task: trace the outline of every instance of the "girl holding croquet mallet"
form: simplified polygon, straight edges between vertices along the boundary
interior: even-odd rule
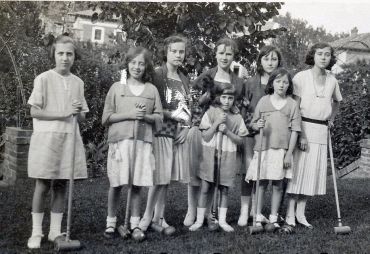
[[[148,50],[142,47],[131,47],[125,56],[123,73],[127,71],[127,80],[125,74],[122,75],[121,82],[117,82],[112,85],[106,97],[102,119],[103,125],[109,126],[108,133],[108,140],[109,146],[107,166],[107,171],[110,184],[108,195],[108,215],[106,221],[106,229],[103,235],[107,238],[112,238],[116,235],[117,211],[121,190],[124,185],[129,185],[131,194],[131,203],[127,205],[131,207],[130,226],[133,235],[145,236],[139,227],[140,217],[140,191],[143,186],[153,186],[153,181],[154,159],[152,143],[156,126],[159,127],[162,120],[162,106],[157,88],[151,83],[152,79],[153,69],[152,59]],[[133,164],[131,160],[135,160]]]
[[[280,67],[271,73],[266,88],[266,95],[260,99],[256,106],[251,124],[252,128],[256,131],[263,127],[263,139],[259,134],[255,135],[255,140],[254,155],[250,163],[246,176],[246,181],[257,181],[258,154],[258,150],[261,145],[261,138],[262,140],[261,163],[260,174],[259,178],[261,183],[258,190],[259,194],[256,203],[257,208],[256,221],[256,226],[261,226],[262,220],[261,209],[262,211],[264,192],[270,180],[273,188],[271,202],[271,210],[269,218],[270,226],[268,232],[280,227],[277,216],[282,196],[283,189],[283,178],[292,178],[292,165],[293,159],[292,155],[297,141],[298,134],[301,130],[301,118],[297,102],[290,96],[293,92],[293,84],[289,72]]]
[[[307,53],[305,63],[313,67],[310,69],[297,73],[293,79],[294,87],[294,95],[298,102],[302,116],[302,131],[298,142],[299,146],[294,155],[295,161],[295,167],[294,176],[288,184],[287,193],[291,194],[290,196],[286,218],[286,223],[291,226],[296,226],[296,221],[305,227],[312,229],[313,227],[307,220],[305,214],[307,200],[309,196],[323,195],[326,194],[327,164],[327,153],[328,125],[332,126],[335,117],[339,109],[339,105],[342,98],[338,83],[334,75],[329,72],[336,61],[333,47],[326,43],[318,43],[310,47]]]
[[[77,56],[75,43],[71,37],[64,35],[56,37],[51,47],[50,56],[55,63],[55,67],[37,76],[34,81],[34,87],[28,102],[31,107],[31,115],[33,119],[33,132],[30,143],[28,162],[28,176],[36,180],[32,203],[32,233],[27,244],[28,248],[35,249],[39,248],[43,236],[42,226],[45,197],[50,188],[51,192],[50,230],[48,236],[48,240],[53,242],[61,233],[61,224],[63,216],[66,187],[66,183],[70,176],[71,171],[74,166],[74,179],[83,179],[87,178],[86,158],[81,136],[78,128],[75,136],[74,131],[74,116],[80,121],[85,120],[85,113],[89,111],[84,96],[84,84],[82,80],[71,73],[71,68]],[[75,145],[75,160],[73,165],[71,152]]]
[[[202,149],[203,155],[198,175],[202,180],[197,209],[197,215],[195,223],[188,230],[195,231],[202,227],[205,216],[208,197],[214,193],[215,187],[219,187],[220,195],[220,201],[216,200],[214,209],[218,209],[218,223],[220,228],[226,232],[232,232],[235,230],[226,222],[226,215],[228,207],[228,189],[233,186],[237,169],[237,145],[242,143],[243,139],[248,133],[242,117],[239,113],[234,113],[230,110],[234,107],[235,97],[235,89],[233,85],[229,83],[220,83],[215,86],[211,94],[213,103],[203,116],[199,128],[202,132]]]

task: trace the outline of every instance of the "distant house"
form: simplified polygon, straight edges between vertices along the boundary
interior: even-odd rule
[[[96,10],[97,11],[89,10],[83,10],[85,11],[80,11],[68,13],[68,22],[72,24],[70,29],[72,33],[74,38],[81,41],[89,41],[100,44],[113,44],[120,40],[124,39],[125,34],[120,28],[120,18],[116,16],[113,16],[109,19],[103,21],[99,20],[95,22],[92,21],[92,17],[95,12],[99,14],[102,11]]]
[[[365,61],[370,64],[370,33],[358,34],[357,28],[351,29],[351,36],[337,40],[330,43],[334,48],[336,52],[337,62],[335,66],[333,66],[332,70],[334,73],[338,73],[342,71],[343,65],[355,63],[359,61]]]

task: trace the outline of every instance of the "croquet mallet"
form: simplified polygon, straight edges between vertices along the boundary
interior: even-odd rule
[[[130,165],[128,181],[128,189],[126,207],[124,223],[124,225],[119,226],[118,229],[117,229],[122,238],[127,239],[131,236],[131,231],[129,227],[129,222],[131,205],[132,187],[133,177],[133,173],[135,169],[136,151],[137,140],[139,124],[139,120],[135,120],[134,123],[134,133],[132,149],[132,157],[130,161]],[[144,239],[145,237],[144,233],[141,232],[140,234],[136,234],[132,236],[136,241],[140,241]],[[145,109],[145,107],[137,104],[136,107],[138,108]]]
[[[215,184],[214,195],[213,199],[212,212],[215,218],[218,219],[218,212],[217,212],[219,204],[219,199],[218,192],[219,194],[220,176],[221,165],[222,147],[223,136],[222,132],[219,131],[217,134],[217,167],[214,169],[216,170],[215,175]]]
[[[255,187],[256,187],[255,191],[255,195],[254,195],[256,200],[255,203],[253,219],[253,225],[251,226],[249,226],[249,233],[252,234],[256,234],[264,231],[264,229],[261,224],[261,226],[257,226],[256,219],[257,215],[257,211],[259,195],[260,174],[261,162],[261,157],[262,159],[261,152],[262,154],[263,136],[263,128],[261,128],[259,129],[260,139],[260,144],[258,153],[258,157],[257,176],[256,183]],[[264,120],[264,118],[262,114],[261,115],[260,119]]]
[[[331,138],[330,132],[330,128],[328,128],[328,139],[329,153],[330,157],[332,174],[334,187],[335,196],[337,212],[338,222],[338,226],[336,227],[334,227],[334,232],[337,234],[348,234],[351,232],[351,228],[348,226],[343,226],[341,219],[341,215],[340,210],[338,193],[336,177],[333,154]]]
[[[75,114],[72,118],[72,123],[73,127],[72,134],[72,145],[73,143],[71,154],[72,152],[72,163],[71,167],[69,183],[68,198],[68,203],[67,226],[67,230],[65,235],[58,236],[54,241],[54,247],[55,251],[59,252],[60,251],[64,251],[77,250],[81,248],[81,243],[77,240],[71,240],[70,237],[71,226],[72,210],[73,193],[74,185],[75,158],[76,145],[77,125],[77,117]]]

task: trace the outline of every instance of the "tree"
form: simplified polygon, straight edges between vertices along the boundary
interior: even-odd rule
[[[188,71],[196,70],[200,73],[204,66],[210,66],[215,65],[214,60],[213,48],[216,41],[221,38],[227,36],[234,36],[240,47],[240,53],[237,59],[247,67],[254,61],[258,53],[258,47],[263,44],[263,40],[270,37],[274,37],[281,29],[265,31],[256,31],[256,24],[259,23],[263,24],[274,16],[278,15],[278,11],[281,7],[281,3],[276,2],[268,3],[264,2],[232,3],[228,2],[223,4],[211,2],[192,3],[158,2],[154,3],[126,2],[94,2],[87,5],[94,10],[98,8],[102,10],[101,14],[96,14],[93,18],[104,19],[110,18],[113,15],[122,16],[122,29],[127,32],[127,37],[133,43],[137,45],[142,45],[149,48],[155,54],[155,62],[159,63],[161,58],[161,54],[158,50],[162,48],[163,39],[175,33],[181,33],[189,39],[192,46],[188,50],[188,55],[186,63],[186,67]]]
[[[288,13],[284,16],[277,16],[273,17],[273,21],[278,23],[282,26],[286,28],[286,31],[281,32],[276,38],[273,43],[273,45],[277,46],[281,51],[283,55],[285,62],[287,68],[297,71],[303,69],[305,65],[304,60],[307,49],[311,44],[319,42],[329,42],[348,36],[348,34],[337,34],[333,35],[329,33],[322,27],[314,28],[310,25],[308,25],[307,21],[299,19],[295,19],[291,17],[290,13]]]

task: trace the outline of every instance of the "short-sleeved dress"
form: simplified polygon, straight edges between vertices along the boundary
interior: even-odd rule
[[[323,87],[317,86],[314,82],[313,74],[311,69],[297,73],[293,79],[294,89],[294,94],[301,98],[300,109],[302,117],[302,130],[307,137],[308,147],[306,151],[302,151],[298,149],[295,150],[294,155],[295,161],[294,176],[288,184],[287,191],[288,193],[308,195],[322,195],[326,194],[327,162],[327,150],[328,128],[325,122],[330,118],[332,111],[332,100],[341,101],[342,99],[338,83],[334,76],[329,72],[327,72],[326,81]],[[324,121],[323,124],[308,122],[305,118]]]
[[[228,136],[224,135],[222,137],[222,149],[220,171],[220,185],[227,186],[233,186],[234,184],[237,168],[237,145]],[[210,141],[206,141],[202,138],[202,148],[203,156],[200,165],[199,178],[208,182],[215,182],[215,170],[217,159],[217,146],[218,148],[217,131]],[[227,113],[226,127],[235,134],[242,137],[248,135],[248,131],[240,114]],[[201,121],[199,128],[202,131],[209,129],[212,125],[218,116],[224,112],[221,108],[211,106],[204,115]]]
[[[136,148],[135,154],[133,154],[133,144],[135,120],[127,120],[114,123],[109,125],[108,135],[109,151],[108,149],[107,172],[111,187],[118,187],[129,183],[129,178],[131,176],[132,184],[136,186],[153,186],[153,174],[155,163],[152,145],[155,123],[150,124],[142,120],[138,120]],[[128,85],[117,82],[112,85],[106,97],[102,121],[103,125],[108,124],[109,118],[112,114],[117,113],[126,112],[134,109],[137,103],[145,104],[147,114],[157,114],[161,119],[162,108],[158,92],[155,86],[147,82],[143,90],[140,94],[134,94]],[[135,168],[131,169],[130,161],[135,158]]]
[[[154,140],[154,150],[156,161],[156,167],[154,173],[154,184],[159,185],[163,185],[168,184],[172,181],[178,181],[182,183],[189,183],[190,179],[189,170],[189,144],[188,140],[181,144],[174,144],[174,139],[179,131],[183,128],[188,128],[171,119],[167,119],[165,118],[163,122],[162,129],[156,132]],[[174,111],[178,108],[180,104],[188,106],[188,96],[181,81],[169,78],[167,78],[164,94],[165,98],[161,99],[166,101],[167,110]]]
[[[284,178],[292,178],[292,166],[288,169],[284,169],[284,157],[289,147],[289,143],[292,131],[301,132],[301,118],[298,106],[294,99],[288,97],[285,105],[279,109],[275,108],[271,101],[271,95],[266,95],[260,99],[256,107],[252,121],[252,123],[256,123],[260,118],[261,113],[266,121],[263,131],[263,137],[261,159],[260,180],[281,180]],[[257,180],[258,155],[261,143],[260,142],[260,136],[258,133],[255,137],[254,155],[247,171],[246,177],[246,181],[253,180],[253,181]]]
[[[79,127],[77,127],[76,139],[76,143],[73,144],[73,119],[71,117],[63,120],[55,120],[49,121],[33,118],[33,132],[30,143],[28,162],[28,174],[30,178],[47,179],[69,179],[72,166],[72,157],[71,150],[75,144],[74,179],[80,179],[87,178],[87,171],[85,153]],[[84,95],[84,84],[82,80],[73,74],[63,76],[53,70],[49,70],[37,76],[34,81],[34,87],[28,102],[28,104],[39,109],[52,112],[61,112],[72,109],[72,103],[75,99],[81,101],[83,105],[82,112],[88,112],[88,107]]]

